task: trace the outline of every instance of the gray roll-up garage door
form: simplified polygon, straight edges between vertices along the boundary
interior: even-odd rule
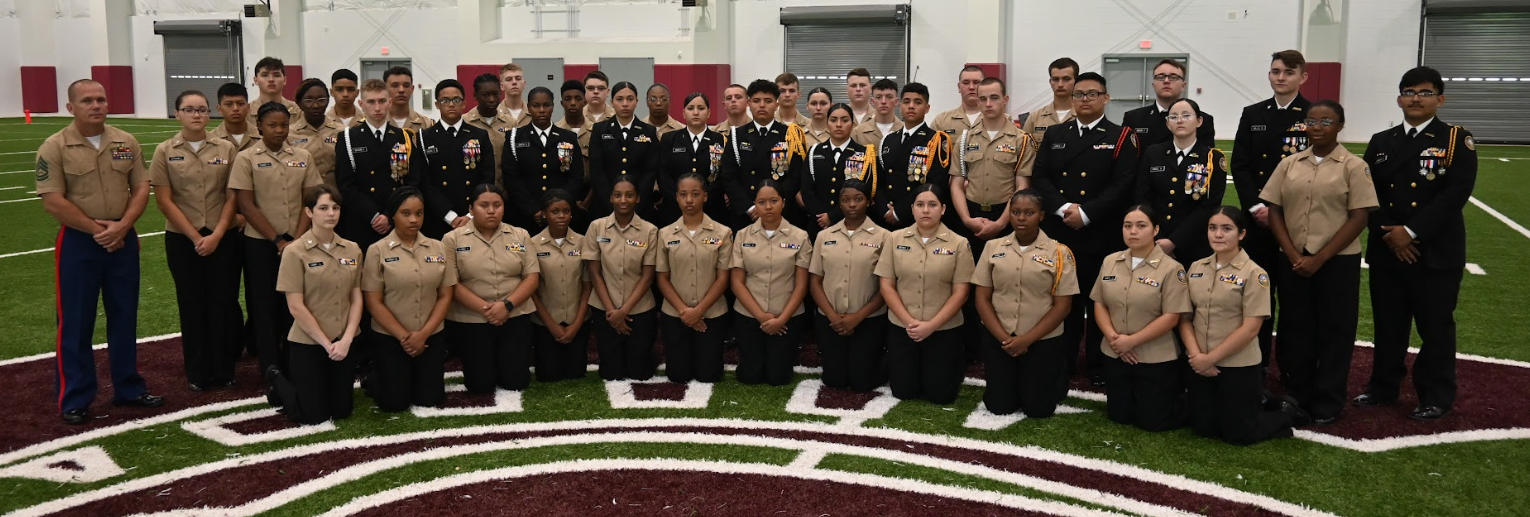
[[[835,102],[848,102],[846,87],[846,73],[855,68],[864,67],[871,73],[873,82],[884,77],[894,80],[901,86],[907,82],[909,55],[908,5],[888,5],[781,8],[781,22],[785,27],[785,58],[784,69],[798,76],[802,95],[798,103],[798,109],[805,109],[808,91],[816,87],[823,87],[829,90]]]
[[[1440,118],[1450,123],[1465,126],[1479,142],[1530,143],[1530,105],[1524,101],[1530,97],[1530,14],[1523,2],[1505,2],[1494,0],[1431,0],[1426,3],[1421,63],[1439,70],[1446,79],[1447,101],[1440,111]]]
[[[174,116],[174,100],[182,92],[188,90],[201,90],[209,99],[210,104],[216,103],[216,92],[221,85],[231,82],[243,84],[241,27],[238,20],[177,21],[155,21],[154,32],[164,37],[165,77],[168,115]],[[214,107],[212,117],[220,117]]]

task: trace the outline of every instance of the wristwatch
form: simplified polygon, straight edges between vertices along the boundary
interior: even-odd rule
[[[513,312],[515,305],[508,297],[504,299],[502,301],[507,311],[508,312]]]
[[[290,242],[296,240],[289,234],[284,233],[272,239],[271,242],[278,245],[284,241]]]

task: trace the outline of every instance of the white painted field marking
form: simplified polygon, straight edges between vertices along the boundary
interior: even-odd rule
[[[1530,229],[1528,229],[1499,212],[1473,196],[1468,199],[1471,203],[1518,232],[1525,237],[1530,239]]]
[[[1487,275],[1486,271],[1480,265],[1473,263],[1468,263],[1465,265],[1465,269],[1469,274],[1478,275]],[[1369,269],[1369,265],[1367,261],[1361,261],[1361,269]]]
[[[9,190],[14,190],[18,189],[27,188],[24,186],[14,186],[10,187],[0,187],[0,191]]]
[[[19,256],[50,252],[55,251],[54,247],[47,248],[22,252],[18,252],[0,255],[0,259],[9,258]],[[139,234],[139,238],[158,236],[167,233],[163,231]]]
[[[181,427],[185,430],[200,437],[230,447],[236,447],[259,443],[284,440],[333,431],[338,429],[331,419],[316,425],[296,425],[292,427],[251,434],[242,433],[229,429],[226,425],[281,415],[276,408],[266,408],[248,412],[236,413],[211,419],[184,423]]]
[[[883,386],[876,389],[877,396],[866,403],[859,409],[824,408],[817,405],[817,399],[824,386],[821,379],[807,379],[798,383],[785,408],[788,413],[836,417],[840,418],[838,425],[851,427],[859,426],[867,420],[883,418],[900,401],[891,394],[890,388]]]
[[[696,381],[692,381],[685,385],[685,393],[681,400],[636,400],[633,386],[642,385],[654,385],[671,384],[666,380],[656,378],[646,381],[625,380],[605,381],[604,386],[612,409],[650,409],[657,408],[680,409],[704,409],[708,406],[713,390],[712,384]]]

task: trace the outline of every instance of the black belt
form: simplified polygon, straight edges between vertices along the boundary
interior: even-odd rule
[[[976,207],[981,211],[986,212],[990,212],[996,209],[1002,208],[1004,204],[982,204],[968,200],[969,212],[971,208]]]

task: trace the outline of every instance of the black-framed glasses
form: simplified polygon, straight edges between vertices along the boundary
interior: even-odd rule
[[[1399,98],[1410,99],[1416,98],[1429,99],[1436,98],[1439,94],[1436,92],[1428,90],[1421,91],[1405,90],[1399,93]]]
[[[187,107],[176,110],[183,114],[190,115],[202,115],[204,116],[209,114],[210,110],[206,108],[191,108]]]
[[[323,106],[328,105],[330,99],[326,98],[307,98],[299,100],[300,104],[311,106]]]
[[[670,97],[666,96],[650,96],[646,99],[650,102],[658,103],[661,102],[666,102],[670,101]]]
[[[1309,118],[1304,121],[1306,125],[1310,127],[1312,126],[1331,127],[1339,122],[1331,118],[1315,119]]]
[[[437,103],[441,105],[462,105],[466,100],[462,97],[444,97],[438,99]]]
[[[1081,100],[1085,99],[1094,100],[1098,99],[1107,95],[1107,92],[1093,91],[1087,92],[1074,92],[1071,97],[1076,100]]]
[[[1157,74],[1153,76],[1154,81],[1158,81],[1179,82],[1184,80],[1183,76],[1176,74]]]

